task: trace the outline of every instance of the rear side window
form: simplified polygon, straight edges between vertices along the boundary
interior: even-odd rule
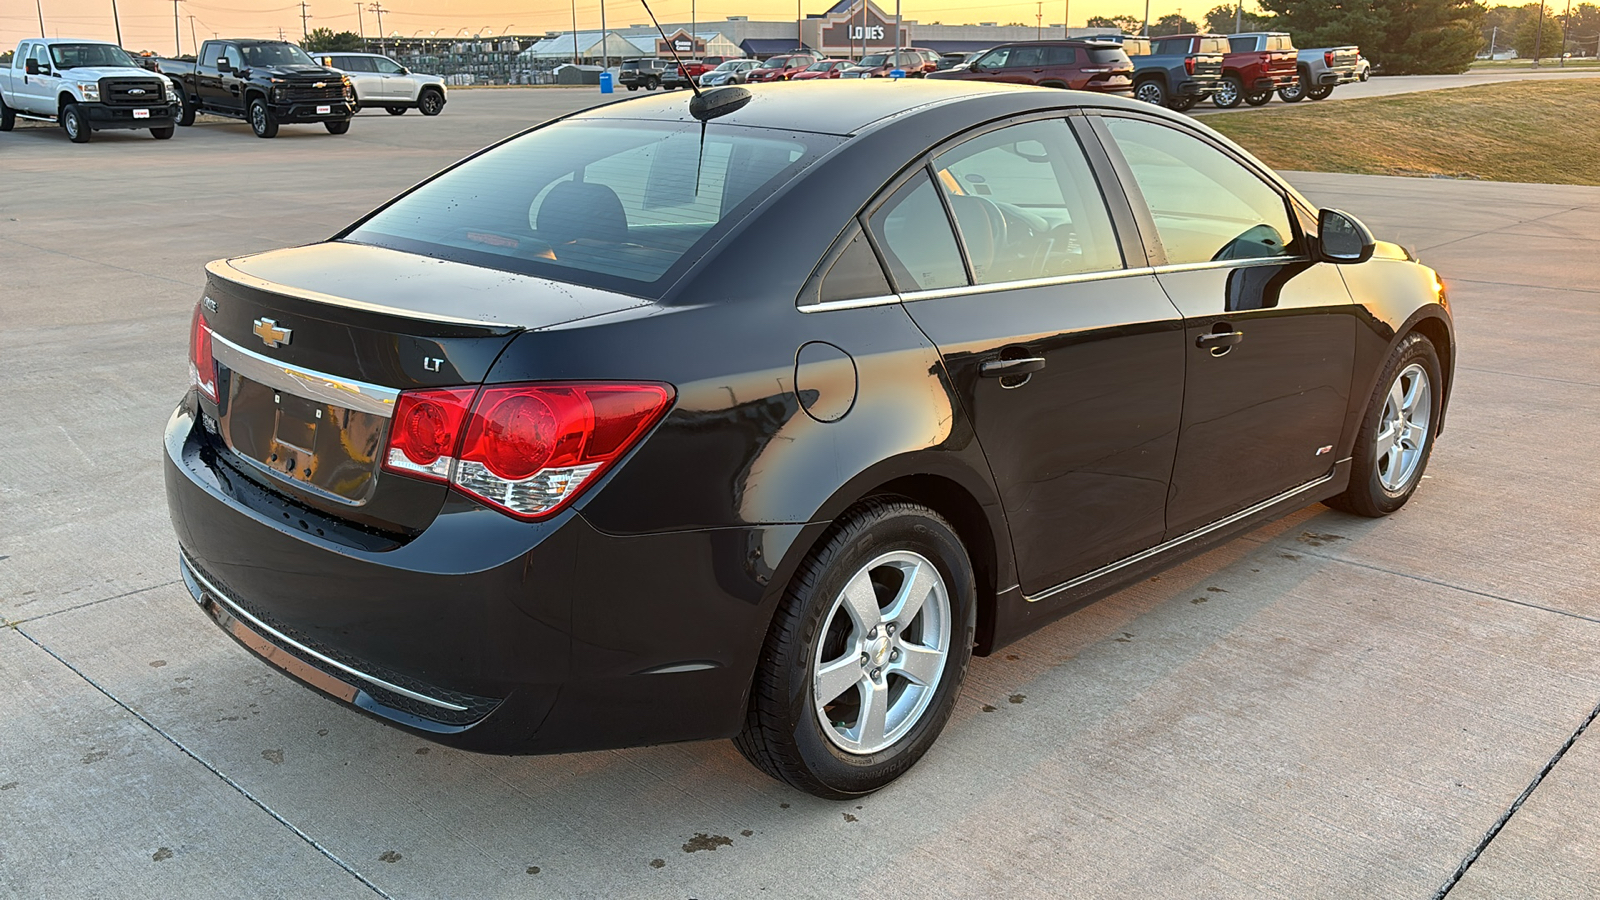
[[[840,140],[836,137],[711,125],[702,139],[699,127],[672,123],[578,121],[562,122],[524,135],[463,163],[411,191],[352,230],[342,239],[478,265],[653,296],[670,284],[666,277],[695,261],[733,222]]]
[[[1073,47],[1044,47],[1044,66],[1070,66],[1077,64],[1077,52]]]
[[[1240,163],[1204,141],[1166,125],[1124,118],[1109,118],[1107,124],[1152,215],[1169,264],[1190,264],[1217,261],[1279,258],[1299,254],[1285,197]]]
[[[863,299],[888,296],[892,291],[877,257],[860,227],[853,224],[837,245],[843,248],[826,256],[799,299],[801,305]]]
[[[1069,126],[1060,119],[1012,125],[974,138],[938,156],[933,166],[955,219],[977,284],[997,283],[1121,269],[1124,261],[1097,182]]]
[[[869,224],[874,238],[890,269],[896,288],[901,291],[925,290],[967,285],[967,277],[948,217],[929,177],[924,170],[915,176],[894,193],[871,217]]]

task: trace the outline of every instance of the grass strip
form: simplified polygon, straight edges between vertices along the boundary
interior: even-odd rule
[[[1207,115],[1202,122],[1231,138],[1274,168],[1306,171],[1455,178],[1513,182],[1600,185],[1600,78],[1502,83],[1390,96],[1301,104],[1280,109]]]

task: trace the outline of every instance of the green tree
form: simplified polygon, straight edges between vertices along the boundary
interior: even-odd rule
[[[319,27],[311,30],[301,44],[303,48],[309,52],[324,52],[357,51],[364,49],[365,42],[358,34],[346,31],[336,33],[326,27]]]
[[[1600,6],[1590,3],[1582,3],[1573,7],[1571,13],[1562,17],[1563,30],[1571,52],[1593,55],[1600,40]]]
[[[8,67],[11,65],[14,55],[14,51],[8,50],[0,53],[0,67]]]
[[[1111,27],[1118,28],[1126,34],[1131,35],[1139,34],[1143,27],[1143,21],[1140,17],[1129,15],[1119,15],[1110,17],[1100,16],[1091,17],[1086,24],[1090,27]]]
[[[1199,31],[1199,25],[1185,18],[1180,14],[1175,13],[1163,16],[1157,21],[1151,24],[1150,31],[1150,36],[1157,37],[1181,34],[1191,34]]]
[[[1273,17],[1248,10],[1243,10],[1241,15],[1234,4],[1216,6],[1203,16],[1207,32],[1218,34],[1228,34],[1239,32],[1265,31],[1274,29]]]
[[[1547,9],[1543,18],[1542,33],[1540,26],[1540,16],[1536,5],[1531,12],[1517,28],[1512,42],[1519,58],[1533,59],[1542,56],[1548,58],[1559,56],[1564,40],[1560,20]]]
[[[1526,7],[1514,6],[1494,6],[1487,10],[1481,28],[1485,50],[1489,49],[1492,40],[1494,51],[1499,52],[1511,49],[1517,27],[1539,7],[1536,3]]]
[[[1464,72],[1485,42],[1479,28],[1488,10],[1476,0],[1352,0],[1336,4],[1323,0],[1262,0],[1263,9],[1275,16],[1274,27],[1291,32],[1296,46],[1310,49],[1348,44],[1360,45],[1363,54],[1388,74],[1439,74]]]

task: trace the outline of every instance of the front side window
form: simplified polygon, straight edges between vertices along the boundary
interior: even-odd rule
[[[888,58],[886,54],[870,54],[862,57],[859,64],[865,67],[873,67],[882,66]]]
[[[769,69],[780,69],[785,67],[788,57],[782,56],[770,58],[763,63],[762,68]]]
[[[1046,120],[1002,128],[963,143],[937,157],[933,164],[965,247],[977,283],[996,283],[1121,269],[1123,263],[1120,248],[1096,180],[1070,127],[1063,120]]]
[[[891,272],[896,288],[901,291],[927,290],[967,285],[967,277],[948,217],[932,182],[924,170],[900,187],[872,216],[868,224]]]
[[[395,201],[347,234],[343,239],[477,265],[652,296],[670,286],[668,276],[693,262],[740,217],[841,139],[832,136],[779,134],[770,130],[711,125],[703,139],[699,128],[672,123],[579,121],[562,122],[524,135],[449,170]]]
[[[223,56],[234,71],[238,71],[244,67],[243,58],[239,49],[235,46],[229,45],[224,50]]]
[[[1012,52],[1011,48],[1001,48],[988,52],[978,59],[975,65],[987,69],[998,69],[1006,67]]]
[[[1106,122],[1151,213],[1169,264],[1188,264],[1230,260],[1273,259],[1300,254],[1285,197],[1256,174],[1214,146],[1170,126],[1134,119],[1110,118]]]

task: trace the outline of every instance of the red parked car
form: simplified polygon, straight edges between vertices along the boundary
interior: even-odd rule
[[[1131,92],[1134,67],[1126,51],[1119,44],[1085,41],[1044,41],[1000,45],[955,68],[933,73],[926,77],[937,79],[977,80],[1111,93]]]
[[[791,80],[837,79],[845,68],[853,65],[852,61],[847,59],[825,59],[816,62],[803,71],[792,76]]]
[[[859,62],[843,71],[840,77],[855,78],[887,78],[894,69],[901,69],[907,77],[921,77],[937,71],[939,55],[933,51],[921,48],[902,48],[897,52],[890,52],[866,54]]]
[[[785,81],[790,80],[796,75],[804,71],[819,60],[818,56],[807,53],[785,54],[771,57],[760,66],[752,70],[747,77],[747,81],[751,83]]]

